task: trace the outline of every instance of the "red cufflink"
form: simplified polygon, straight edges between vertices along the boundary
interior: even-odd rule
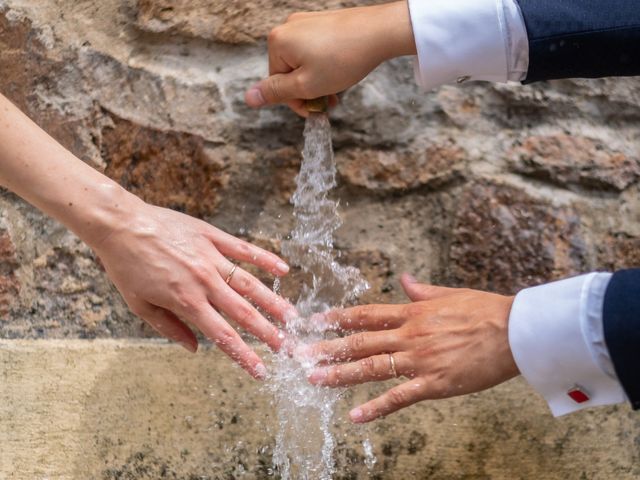
[[[576,385],[567,392],[568,396],[577,403],[583,403],[591,399],[590,398],[589,395],[580,387]]]

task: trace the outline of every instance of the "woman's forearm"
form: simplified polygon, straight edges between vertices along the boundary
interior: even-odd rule
[[[107,273],[133,312],[145,320],[161,334],[178,342],[190,351],[197,350],[197,339],[188,325],[195,326],[256,378],[263,378],[267,370],[260,358],[222,317],[221,312],[274,349],[279,349],[285,339],[280,331],[253,306],[250,301],[281,322],[297,314],[292,306],[253,276],[232,262],[247,262],[276,275],[285,275],[289,267],[275,255],[225,233],[205,222],[174,211],[149,205],[76,157],[61,146],[0,94],[0,184],[64,224],[90,245],[101,260]]]
[[[114,226],[124,221],[132,203],[142,202],[137,197],[129,193],[115,182],[80,160],[58,143],[32,121],[7,99],[0,94],[0,180],[0,184],[65,225],[90,245],[95,245],[111,231]]]

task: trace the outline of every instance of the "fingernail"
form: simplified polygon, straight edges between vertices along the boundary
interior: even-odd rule
[[[261,91],[258,87],[255,86],[251,88],[246,92],[246,101],[249,106],[255,107],[259,107],[265,105],[266,101]]]
[[[179,344],[184,348],[191,353],[196,353],[197,349],[197,343],[196,345],[190,344],[192,343],[178,341]]]
[[[277,271],[283,274],[285,274],[289,272],[290,268],[287,264],[281,261],[279,261],[276,265],[276,267]]]
[[[351,419],[354,423],[359,423],[363,420],[364,416],[364,413],[362,409],[358,407],[350,411],[349,415]]]
[[[313,371],[311,374],[308,378],[309,382],[313,384],[317,384],[321,383],[327,378],[328,374],[328,368],[319,368]]]
[[[267,375],[267,370],[265,365],[261,363],[255,367],[255,372],[257,376],[257,378],[261,379],[265,379]]]
[[[406,274],[406,277],[405,277],[409,283],[417,283],[417,279],[412,275],[410,274]]]

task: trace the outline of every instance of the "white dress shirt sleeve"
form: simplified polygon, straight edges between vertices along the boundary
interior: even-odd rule
[[[526,77],[528,66],[528,42],[525,24],[519,6],[515,0],[408,0],[411,19],[417,51],[416,74],[417,81],[424,89],[431,89],[443,84],[455,82],[461,83],[470,80],[482,80],[498,82],[521,81]]]
[[[611,273],[592,273],[523,290],[515,298],[509,320],[509,342],[516,363],[521,373],[532,387],[545,398],[554,416],[564,415],[583,408],[624,402],[627,398],[615,375],[604,337],[602,315],[604,297]],[[569,390],[577,387],[589,396],[589,401],[578,403],[568,395]]]

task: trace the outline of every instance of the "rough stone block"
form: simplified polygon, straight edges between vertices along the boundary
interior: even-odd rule
[[[213,0],[137,0],[137,20],[140,28],[151,32],[176,34],[234,44],[253,43],[265,37],[271,28],[285,21],[288,15],[297,11],[315,11],[375,3],[370,0],[351,1],[337,0],[321,1],[287,0],[275,2],[271,0],[235,0],[229,1]]]
[[[586,137],[562,134],[549,136],[531,136],[518,143],[508,154],[515,172],[555,183],[561,186],[578,186],[589,189],[595,189],[621,191],[633,184],[640,178],[640,158],[631,157],[621,152],[612,150],[602,143]]]
[[[578,214],[569,207],[557,207],[545,200],[536,199],[520,188],[498,182],[479,180],[463,188],[456,211],[449,254],[449,275],[454,285],[513,294],[522,288],[580,272],[586,267],[586,248]]]
[[[349,184],[376,192],[406,192],[420,187],[437,188],[463,177],[466,157],[464,150],[451,142],[444,144],[436,144],[428,146],[425,150],[415,148],[409,151],[364,149],[348,149],[337,154],[338,169],[343,179]]]
[[[65,480],[251,479],[262,480],[276,478],[271,470],[271,453],[274,445],[275,421],[269,395],[214,348],[203,348],[196,356],[163,342],[69,341],[5,341],[0,341],[0,371],[3,377],[0,392],[0,477],[10,480],[56,479]],[[433,480],[449,480],[454,478],[506,480],[522,479],[579,480],[586,478],[632,480],[640,476],[640,455],[637,450],[639,419],[627,406],[588,410],[554,420],[543,403],[520,378],[485,393],[442,401],[422,402],[364,428],[349,426],[346,413],[350,407],[391,385],[367,385],[342,399],[335,417],[337,472],[335,480],[427,478]],[[371,439],[377,461],[370,473],[365,466],[361,441],[367,435]]]

